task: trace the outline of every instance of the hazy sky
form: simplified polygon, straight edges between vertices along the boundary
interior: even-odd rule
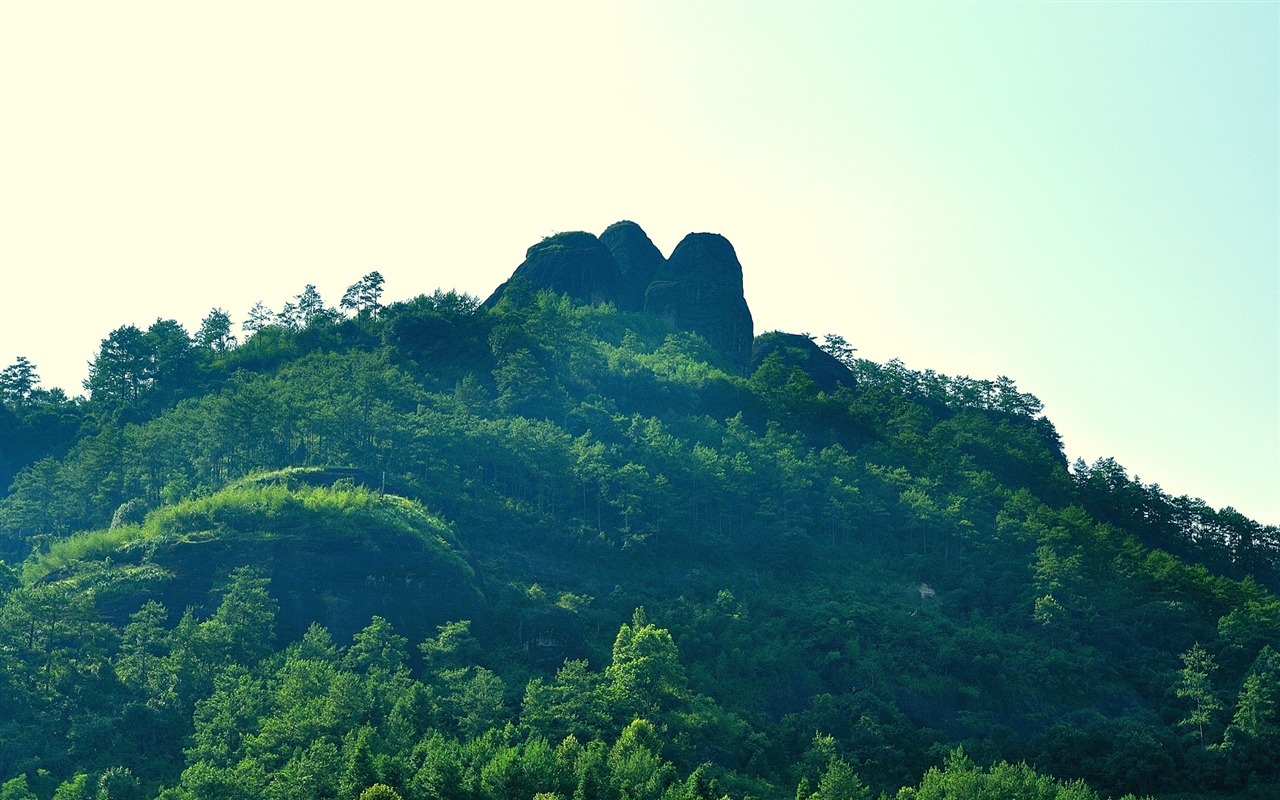
[[[25,354],[45,381],[76,394],[101,339],[116,327],[174,317],[192,332],[212,306],[241,319],[257,299],[277,309],[312,282],[331,305],[365,272],[381,271],[389,301],[448,287],[487,297],[543,235],[636,220],[667,255],[687,231],[719,231],[736,245],[757,330],[843,334],[869,359],[989,379],[1006,373],[1044,402],[1073,459],[1111,455],[1147,482],[1280,524],[1280,138],[1278,134],[1280,3],[468,4],[341,2],[2,2],[0,6],[0,367]]]

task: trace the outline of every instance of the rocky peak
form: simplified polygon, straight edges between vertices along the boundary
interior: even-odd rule
[[[706,339],[744,372],[750,362],[754,334],[752,317],[744,297],[742,268],[731,244],[724,236],[711,233],[690,233],[679,243],[646,291],[644,311],[666,318],[679,328],[697,333]]]
[[[665,263],[662,254],[639,225],[630,221],[621,221],[611,225],[601,234],[600,239],[609,249],[621,270],[622,280],[622,293],[617,303],[620,310],[643,311],[646,291]]]
[[[616,302],[621,292],[622,273],[609,248],[592,233],[577,231],[560,233],[547,237],[527,250],[525,259],[513,273],[512,279],[523,279],[534,292],[546,289],[565,294],[574,300],[584,303]],[[511,280],[497,288],[483,305],[488,308],[496,304]]]
[[[744,375],[750,364],[754,332],[752,317],[743,294],[743,273],[733,247],[725,237],[712,233],[691,233],[682,240],[667,260],[636,222],[620,221],[608,227],[599,238],[587,232],[568,232],[551,235],[528,249],[525,259],[507,282],[498,287],[483,305],[493,307],[513,280],[519,279],[533,292],[548,290],[564,294],[580,303],[613,303],[622,311],[644,311],[666,319],[677,328],[700,334]]]

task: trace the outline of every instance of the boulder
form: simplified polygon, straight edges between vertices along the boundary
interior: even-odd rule
[[[666,319],[678,328],[695,332],[705,339],[742,373],[749,367],[754,334],[752,317],[744,296],[742,267],[730,242],[722,235],[710,233],[690,233],[679,243],[646,291],[644,310]]]

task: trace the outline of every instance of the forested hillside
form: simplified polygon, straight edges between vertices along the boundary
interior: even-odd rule
[[[0,798],[313,798],[435,800],[691,800],[994,797],[1280,797],[1280,531],[1138,481],[1112,460],[1070,465],[1039,401],[1005,377],[973,380],[862,360],[840,335],[753,334],[735,256],[723,238],[693,234],[666,260],[631,222],[601,234],[559,234],[532,247],[522,268],[487,301],[446,290],[383,306],[381,274],[364,275],[333,308],[310,285],[276,311],[260,303],[237,330],[229,313],[214,308],[194,335],[172,320],[118,328],[100,343],[82,398],[40,388],[36,366],[21,360],[0,374],[0,480]]]

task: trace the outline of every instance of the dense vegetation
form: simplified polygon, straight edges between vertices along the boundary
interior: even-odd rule
[[[1007,380],[955,378],[857,359],[839,336],[826,341],[851,378],[829,393],[775,352],[742,376],[701,339],[645,314],[582,304],[512,282],[492,308],[450,291],[382,307],[380,275],[371,272],[331,310],[309,286],[278,314],[258,305],[237,342],[228,315],[216,308],[193,337],[173,321],[118,329],[102,342],[82,399],[43,389],[25,359],[0,373],[0,478],[11,483],[0,516],[0,798],[384,798],[468,800],[799,798],[1092,797],[1128,794],[1277,796],[1280,772],[1280,533],[1237,514],[1143,484],[1111,460],[1069,466],[1038,401]],[[372,586],[368,562],[413,563],[436,578],[379,595],[380,611],[352,624],[351,597],[306,599],[300,583],[326,556]]]

